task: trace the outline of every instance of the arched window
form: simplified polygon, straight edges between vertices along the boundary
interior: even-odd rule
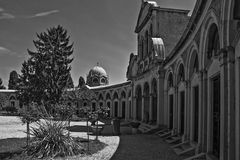
[[[123,91],[121,94],[121,98],[125,98],[124,99],[126,98],[126,93]]]
[[[99,100],[103,100],[103,97],[101,93],[99,96]]]
[[[178,74],[178,82],[186,80],[185,79],[184,77],[185,77],[184,71],[184,67],[183,64],[180,64]]]
[[[107,93],[106,97],[107,101],[109,99],[111,99],[111,97],[109,93]]]
[[[115,92],[113,97],[114,99],[118,99],[118,94]]]
[[[168,88],[174,87],[173,86],[173,76],[171,72],[168,77]]]
[[[198,72],[199,71],[199,67],[198,56],[196,55],[193,67],[194,71],[194,72]]]
[[[219,52],[220,48],[219,35],[217,26],[214,23],[210,28],[208,33],[207,54],[208,59],[211,59],[212,56],[217,56]]]

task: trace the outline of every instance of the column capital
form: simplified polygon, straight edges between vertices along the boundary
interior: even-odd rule
[[[158,69],[158,73],[157,71],[158,75],[158,78],[164,78],[165,74],[165,70],[163,69]]]
[[[232,46],[228,46],[226,47],[227,51],[227,59],[228,63],[234,63],[235,61],[235,48]]]
[[[220,66],[225,65],[226,65],[227,55],[227,49],[225,48],[223,48],[219,50],[219,52],[218,56],[219,54],[218,59],[220,63]]]

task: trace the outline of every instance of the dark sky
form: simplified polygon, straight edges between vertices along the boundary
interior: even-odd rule
[[[98,63],[104,68],[109,75],[110,79],[110,84],[115,84],[126,80],[126,73],[130,52],[136,53],[136,35],[134,31],[139,11],[140,11],[141,0],[0,0],[0,78],[2,78],[6,87],[8,84],[9,74],[13,69],[20,73],[22,62],[27,59],[27,49],[34,50],[33,41],[36,37],[36,33],[44,32],[48,28],[60,24],[67,30],[71,40],[74,44],[74,60],[72,63],[72,69],[71,73],[75,85],[77,85],[79,76],[85,77],[89,70]],[[155,0],[162,7],[188,9],[192,10],[196,0]]]

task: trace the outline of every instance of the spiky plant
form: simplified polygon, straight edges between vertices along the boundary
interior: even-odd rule
[[[27,154],[37,158],[52,157],[52,158],[60,156],[63,157],[67,156],[71,156],[80,154],[84,152],[84,150],[82,146],[79,142],[74,141],[73,137],[68,136],[68,133],[66,129],[66,124],[63,122],[48,120],[44,120],[46,121],[38,122],[36,123],[37,127],[31,127],[31,134],[32,138],[30,144],[26,149]]]

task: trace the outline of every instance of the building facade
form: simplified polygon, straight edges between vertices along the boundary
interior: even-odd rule
[[[173,135],[178,135],[182,137],[181,143],[187,142],[194,147],[196,156],[203,153],[207,159],[233,160],[240,159],[240,52],[240,5],[238,0],[198,0],[191,16],[187,16],[189,11],[176,9],[162,8],[152,1],[143,1],[140,10],[135,31],[138,38],[138,53],[135,55],[131,53],[127,73],[128,82],[112,86],[92,88],[99,97],[94,103],[110,104],[112,116],[118,116],[127,119],[137,120],[146,123],[155,125],[164,126],[171,130]],[[129,101],[125,103],[126,99]]]
[[[239,0],[197,0],[196,4],[191,16],[188,15],[190,11],[176,9],[164,8],[158,6],[156,2],[143,0],[141,6],[135,30],[137,37],[138,50],[136,54],[130,53],[129,63],[126,76],[128,81],[119,84],[111,85],[108,84],[109,80],[106,72],[101,66],[96,66],[89,72],[86,83],[92,91],[96,94],[96,97],[91,103],[92,110],[102,106],[109,106],[111,117],[121,117],[122,119],[139,121],[143,123],[164,127],[171,131],[171,134],[181,137],[180,145],[187,143],[193,147],[195,156],[204,155],[205,159],[236,160],[240,160],[240,44],[240,4]]]

